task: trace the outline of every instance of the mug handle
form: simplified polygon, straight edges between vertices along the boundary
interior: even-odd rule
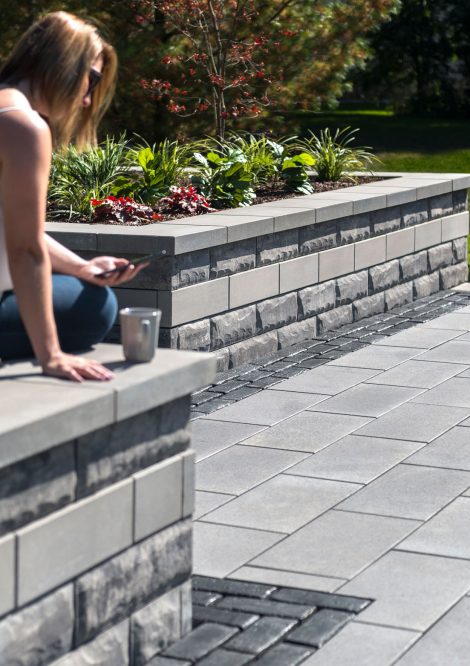
[[[142,323],[142,330],[144,339],[144,343],[147,343],[149,339],[151,330],[151,324],[150,320],[144,319],[146,320],[142,320],[141,325]]]

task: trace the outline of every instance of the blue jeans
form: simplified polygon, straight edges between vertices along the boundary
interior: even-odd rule
[[[60,344],[63,351],[70,352],[82,351],[103,340],[115,321],[117,313],[117,302],[114,293],[107,287],[96,286],[67,275],[54,274],[52,278],[53,292],[53,306]],[[32,347],[21,319],[15,294],[11,291],[6,291],[0,301],[0,359],[5,360],[34,357]]]

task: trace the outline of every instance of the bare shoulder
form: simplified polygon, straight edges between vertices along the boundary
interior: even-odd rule
[[[48,151],[51,144],[51,134],[47,122],[35,111],[31,107],[27,99],[22,93],[8,89],[2,89],[0,93],[0,158],[5,156],[12,148],[29,147]],[[8,112],[1,112],[1,110],[9,108]]]

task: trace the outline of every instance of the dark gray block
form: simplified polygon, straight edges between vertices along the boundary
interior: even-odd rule
[[[384,292],[381,292],[356,301],[352,304],[354,321],[357,321],[376,314],[384,312],[385,306],[385,301]]]
[[[222,648],[217,649],[206,657],[199,661],[198,661],[196,666],[243,666],[252,661],[253,657],[249,654],[243,654],[239,652],[229,651]],[[174,666],[177,666],[176,662]]]
[[[460,284],[468,281],[468,267],[466,262],[463,262],[447,268],[440,269],[440,288],[444,290],[449,289]]]
[[[317,333],[319,337],[325,332],[329,330],[335,329],[347,324],[352,323],[353,319],[353,305],[345,305],[321,314],[317,316]]]
[[[274,647],[269,650],[256,661],[256,666],[297,666],[306,660],[306,658],[316,651],[311,648],[284,643]]]
[[[355,215],[347,217],[341,219],[338,224],[339,240],[340,244],[346,244],[367,239],[371,234],[371,223],[369,213],[364,213],[366,214]]]
[[[217,278],[252,269],[256,267],[256,238],[249,239],[212,248],[210,249],[210,278]]]
[[[404,305],[413,301],[413,286],[412,281],[404,284],[396,286],[384,292],[385,304],[385,312],[399,306]]]
[[[452,243],[450,242],[428,249],[428,271],[431,273],[441,268],[444,268],[452,264],[453,254]]]
[[[256,266],[263,266],[295,258],[299,253],[299,248],[298,229],[291,229],[287,230],[257,237],[257,245]]]
[[[429,219],[428,203],[427,199],[415,201],[402,205],[401,210],[403,225],[406,227],[411,226],[425,222]]]
[[[158,656],[157,656],[148,663],[147,666],[191,666],[191,662],[186,660],[179,660]]]
[[[268,355],[278,350],[278,340],[277,331],[271,331],[269,332],[232,345],[228,348],[230,353],[229,366],[231,368],[248,363],[253,362],[260,358]]]
[[[415,300],[418,299],[427,297],[439,291],[440,287],[440,281],[439,272],[430,275],[426,275],[417,279],[413,280],[413,296]]]
[[[354,617],[354,614],[336,610],[324,609],[317,612],[310,618],[302,624],[302,626],[294,630],[288,637],[289,642],[293,642],[314,647],[319,648],[336,634],[348,621]]]
[[[453,213],[457,213],[466,211],[468,207],[468,199],[467,190],[459,190],[453,192]]]
[[[159,257],[158,261],[153,262],[144,270],[139,273],[131,282],[133,289],[151,289],[166,290],[177,289],[179,286],[179,269],[177,265],[177,258],[174,256]],[[136,257],[136,253],[119,252],[119,256],[130,260]],[[92,252],[86,253],[80,252],[80,256],[86,259],[90,259],[97,256],[97,252]],[[126,288],[125,284],[120,287]]]
[[[429,202],[430,214],[431,218],[442,217],[440,216],[451,215],[453,212],[453,196],[452,192],[441,194],[441,195],[430,197]]]
[[[166,328],[160,327],[159,331],[159,335],[158,346],[163,348],[176,349],[178,348],[178,327],[170,328]],[[106,341],[113,342],[120,342],[120,332],[115,340],[110,339]]]
[[[201,249],[203,250],[194,251],[190,253],[182,254],[175,257],[175,262],[176,272],[178,279],[177,287],[179,288],[188,286],[209,280],[210,272],[210,254],[209,249]]]
[[[427,250],[420,251],[421,252],[403,257],[399,260],[400,268],[400,280],[405,281],[415,279],[427,274]]]
[[[299,254],[304,255],[335,247],[338,245],[337,225],[335,221],[307,226],[299,229]]]
[[[384,263],[380,265],[371,267],[369,270],[369,289],[371,294],[388,289],[398,284],[400,279],[399,264],[399,260],[392,260],[392,261]]]
[[[294,292],[260,302],[256,306],[256,312],[257,334],[264,333],[275,328],[293,323],[297,320],[298,309],[297,298],[297,293]]]
[[[247,628],[260,618],[256,614],[226,610],[224,610],[207,606],[193,606],[193,620],[196,625],[205,622],[210,622],[221,623],[228,626],[234,626],[243,629]]]
[[[163,656],[173,657],[180,659],[187,659],[192,662],[196,661],[204,657],[217,648],[238,632],[238,629],[218,624],[207,623],[199,626],[163,653]]]
[[[257,655],[264,651],[282,639],[283,636],[297,624],[297,620],[289,620],[277,617],[262,617],[247,629],[235,636],[223,646],[227,649]]]
[[[290,588],[283,588],[273,593],[272,598],[276,600],[293,603],[297,603],[311,605],[320,608],[328,608],[334,610],[340,610],[354,613],[358,613],[370,604],[370,600],[361,598],[338,594],[331,594],[317,591],[305,590]]]
[[[218,600],[221,599],[221,595],[213,592],[209,592],[198,590],[194,590],[192,594],[192,600],[193,604],[204,606],[208,606]]]
[[[225,594],[243,596],[260,599],[265,599],[276,590],[275,586],[258,583],[254,583],[227,579],[223,579],[199,576],[194,576],[192,580],[193,589],[220,593]]]
[[[250,305],[250,306],[228,312],[211,318],[211,343],[212,349],[217,349],[251,337],[256,334],[256,305]]]
[[[162,651],[181,638],[181,598],[180,587],[176,587],[132,615],[131,620],[131,663],[135,666],[143,666],[154,656]]]
[[[273,601],[269,599],[253,599],[229,596],[216,604],[218,608],[237,610],[271,616],[302,620],[310,616],[316,608],[308,605],[295,604]]]
[[[453,249],[453,257],[454,263],[458,263],[466,260],[467,255],[468,241],[466,237],[452,241]]]
[[[401,213],[399,205],[394,207],[386,208],[371,212],[371,222],[373,235],[377,235],[391,232],[399,230],[401,225]]]
[[[199,351],[209,351],[211,338],[210,335],[210,319],[204,319],[192,323],[183,325],[178,327],[178,348],[181,349]]]
[[[76,639],[78,644],[88,641],[101,631],[133,613],[157,597],[188,579],[191,571],[191,521],[184,521],[165,529],[85,574],[76,581]]]
[[[363,271],[343,277],[336,280],[336,305],[339,306],[348,304],[358,299],[363,298],[368,295],[368,271]]]
[[[302,289],[298,293],[299,319],[308,318],[331,309],[335,307],[336,300],[335,281],[331,280],[323,283]]]

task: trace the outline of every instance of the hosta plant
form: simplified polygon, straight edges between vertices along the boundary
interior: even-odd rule
[[[200,153],[195,153],[194,158],[199,166],[197,172],[192,175],[192,184],[197,188],[198,192],[208,199],[216,208],[247,206],[251,204],[256,196],[253,186],[253,175],[250,170],[247,158],[239,148],[231,148],[223,155],[213,151],[204,156]]]

